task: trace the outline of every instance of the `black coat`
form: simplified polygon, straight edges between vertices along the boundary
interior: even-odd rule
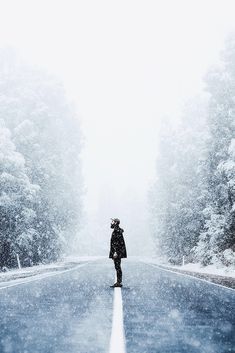
[[[110,249],[109,258],[113,258],[114,253],[116,252],[118,256],[118,258],[127,258],[127,255],[125,243],[123,235],[124,230],[119,227],[115,227],[111,237],[110,244]]]

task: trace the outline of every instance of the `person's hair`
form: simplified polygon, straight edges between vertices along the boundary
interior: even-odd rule
[[[118,218],[114,218],[113,220],[112,218],[112,222],[113,222],[119,225],[120,224],[120,220]]]

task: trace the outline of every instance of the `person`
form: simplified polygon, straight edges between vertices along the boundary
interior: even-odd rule
[[[121,259],[123,258],[127,258],[127,254],[125,242],[123,235],[124,230],[123,229],[119,227],[121,221],[117,218],[114,219],[110,219],[112,220],[111,225],[111,227],[113,230],[110,242],[110,247],[109,258],[113,259],[117,277],[117,280],[112,287],[122,287],[122,278]]]

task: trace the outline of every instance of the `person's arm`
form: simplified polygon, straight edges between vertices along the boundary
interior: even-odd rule
[[[114,254],[116,253],[115,238],[113,234],[110,241],[110,253],[113,260],[114,258]]]

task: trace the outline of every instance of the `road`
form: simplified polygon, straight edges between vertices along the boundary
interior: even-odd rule
[[[0,331],[0,352],[9,353],[108,353],[112,353],[109,346],[112,329],[114,290],[108,286],[113,282],[114,274],[113,265],[110,260],[99,260],[84,264],[66,272],[6,288],[0,288],[0,310],[1,314]],[[187,276],[181,275],[161,269],[154,265],[146,264],[136,260],[123,260],[124,287],[120,291],[122,295],[124,332],[127,353],[219,353],[235,352],[235,291]]]

